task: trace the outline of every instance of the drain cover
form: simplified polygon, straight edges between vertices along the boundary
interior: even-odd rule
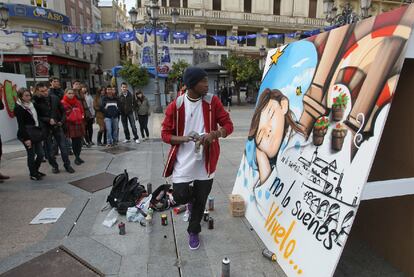
[[[108,173],[104,172],[106,173],[101,173],[96,175],[70,182],[71,185],[78,187],[91,193],[101,190],[108,187],[112,186],[113,179],[115,178],[115,175]]]

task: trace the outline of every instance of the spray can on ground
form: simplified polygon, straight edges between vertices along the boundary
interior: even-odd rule
[[[208,222],[209,218],[209,211],[206,209],[203,214],[203,220],[206,222]]]
[[[152,194],[152,183],[148,183],[147,186],[147,192],[148,194]]]
[[[186,205],[182,205],[182,206],[177,207],[173,209],[174,213],[177,215],[185,211],[186,211],[187,208]]]
[[[119,231],[119,235],[125,235],[126,233],[125,227],[125,223],[121,222],[118,224]]]
[[[214,219],[211,217],[209,217],[208,224],[208,229],[214,229]]]
[[[164,226],[168,225],[168,221],[167,216],[166,214],[162,214],[161,217],[161,224]]]
[[[267,249],[265,249],[262,251],[262,255],[268,259],[272,261],[276,261],[276,254]]]
[[[214,209],[214,198],[213,196],[209,196],[208,199],[208,209],[209,211],[213,211]]]
[[[230,258],[229,260],[226,256],[222,261],[222,272],[221,277],[230,277]]]

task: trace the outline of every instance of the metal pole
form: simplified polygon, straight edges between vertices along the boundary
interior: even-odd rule
[[[157,28],[157,23],[155,19],[153,21],[154,30],[155,28],[154,35],[154,55],[155,75],[155,80],[156,90],[154,94],[155,98],[155,105],[154,112],[157,113],[162,113],[163,111],[161,104],[161,99],[159,82],[158,73],[158,53],[157,36],[156,32]]]
[[[33,47],[29,47],[29,51],[31,55],[31,64],[33,75],[34,86],[35,84],[36,86],[36,75],[34,61],[34,49]]]

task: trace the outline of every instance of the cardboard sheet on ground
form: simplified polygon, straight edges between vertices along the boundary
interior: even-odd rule
[[[354,24],[345,26],[269,51],[255,111],[234,188],[233,193],[242,195],[246,203],[246,217],[268,248],[276,254],[279,263],[288,276],[332,276],[349,234],[376,151],[400,74],[407,41],[410,36],[414,18],[414,4]]]
[[[58,220],[65,210],[65,208],[43,208],[39,214],[29,223],[32,224],[41,224],[54,223]]]

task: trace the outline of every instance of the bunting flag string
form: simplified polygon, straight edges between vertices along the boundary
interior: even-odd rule
[[[161,37],[166,42],[171,32],[172,34],[173,39],[178,39],[187,40],[189,33],[177,31],[172,32],[169,28],[157,28],[155,31],[154,28],[143,27],[139,29],[130,31],[118,31],[95,33],[85,33],[81,34],[76,32],[70,33],[62,33],[62,34],[51,32],[26,32],[6,29],[2,31],[7,35],[15,33],[21,33],[25,39],[36,39],[42,37],[43,39],[56,38],[61,38],[64,43],[73,43],[80,42],[84,45],[92,45],[101,41],[105,41],[118,40],[122,43],[133,41],[138,41],[137,34],[144,36],[144,43],[148,42],[147,36],[155,33],[156,35]],[[304,37],[308,37],[316,35],[323,31],[329,31],[341,26],[334,25],[336,26],[327,26],[321,29],[310,30],[301,32],[297,32],[282,34],[251,34],[240,36],[230,35],[232,36],[209,35],[196,33],[191,35],[197,40],[211,38],[221,45],[225,45],[227,39],[231,41],[236,41],[239,43],[246,39],[256,39],[257,37],[261,37],[269,39],[282,39],[286,37],[291,38],[296,38],[299,36]]]

